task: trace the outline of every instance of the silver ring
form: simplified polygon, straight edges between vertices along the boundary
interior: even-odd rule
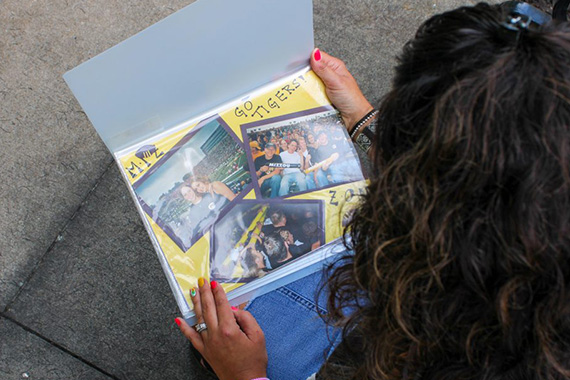
[[[203,331],[207,330],[207,326],[206,323],[199,323],[194,326],[193,326],[195,330],[199,333],[203,332]]]

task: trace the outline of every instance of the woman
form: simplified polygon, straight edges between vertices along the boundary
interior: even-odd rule
[[[263,277],[269,269],[266,265],[266,259],[263,253],[257,250],[254,244],[253,246],[247,247],[243,257],[242,263],[242,267],[245,269],[242,278],[247,278],[245,279]]]
[[[187,219],[189,225],[193,225],[191,237],[193,243],[197,237],[200,236],[203,231],[215,221],[220,211],[228,202],[226,198],[217,194],[212,194],[209,192],[203,192],[195,191],[194,187],[185,184],[179,187],[179,191],[183,198],[191,203],[192,205],[191,209],[185,213],[185,219]]]
[[[213,198],[215,195],[219,195],[225,197],[228,201],[232,201],[236,196],[230,188],[221,181],[215,181],[211,182],[205,178],[198,177],[190,180],[190,185],[192,189],[199,193],[204,194],[209,193]]]
[[[282,138],[279,143],[279,152],[283,152],[287,151],[288,147],[288,143],[286,139],[284,138]]]
[[[239,261],[239,265],[243,271],[239,277],[243,279],[250,279],[262,277],[266,274],[267,271],[271,269],[268,259],[263,251],[258,250],[258,246],[263,246],[260,238],[254,234],[251,235],[255,239],[249,243],[240,250],[235,262],[231,263],[228,268],[230,277],[234,278],[234,272]]]
[[[318,149],[318,144],[314,135],[312,132],[308,132],[310,133],[307,133],[307,139],[308,143],[307,145],[309,149]],[[312,152],[309,150],[309,154],[310,153]]]
[[[344,328],[343,342],[317,374],[317,379],[561,379],[570,377],[570,29],[568,23],[550,23],[539,28],[528,27],[524,19],[509,16],[498,7],[481,4],[433,17],[420,28],[415,38],[405,46],[391,91],[382,102],[372,158],[376,170],[362,203],[346,230],[353,239],[346,245],[354,251],[331,269],[329,281],[328,317]],[[200,335],[183,323],[182,329],[223,380],[265,377],[267,358],[263,345],[263,335],[252,316],[242,311],[230,311],[221,289],[214,284],[199,288],[208,330]],[[341,61],[315,51],[311,61],[314,71],[324,80],[328,95],[350,127],[370,110]],[[220,325],[227,338],[219,339]]]
[[[309,153],[309,151],[305,137],[301,136],[297,140],[299,145],[297,150],[303,157],[302,171],[309,169],[313,165],[311,156]],[[305,174],[306,181],[308,190],[313,190],[323,183],[326,179],[326,177],[322,171],[317,170]],[[322,175],[317,176],[317,173],[322,174]]]

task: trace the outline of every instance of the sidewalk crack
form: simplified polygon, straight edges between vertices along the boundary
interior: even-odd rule
[[[49,344],[59,350],[67,354],[80,361],[84,364],[108,377],[114,380],[121,380],[117,376],[113,375],[94,364],[80,356],[74,353],[68,349],[54,341],[48,338],[36,331],[30,328],[11,317],[0,311],[0,318],[3,318],[15,324],[27,332],[35,336]]]
[[[71,223],[77,216],[84,205],[94,192],[101,182],[103,177],[108,173],[111,167],[115,165],[115,161],[113,159],[107,166],[103,172],[99,177],[93,186],[88,192],[70,217],[65,223],[45,252],[40,256],[31,272],[27,276],[24,281],[22,281],[16,293],[6,305],[2,313],[7,313],[18,298],[27,284],[35,274],[47,256],[61,240],[61,238]]]

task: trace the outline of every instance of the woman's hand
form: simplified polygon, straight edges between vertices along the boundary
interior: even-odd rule
[[[338,109],[349,132],[352,127],[373,108],[363,95],[356,81],[346,68],[344,62],[323,52],[316,48],[312,53],[310,62],[313,70],[322,80],[326,87],[326,93],[334,106]]]
[[[223,288],[214,281],[210,284],[200,278],[198,290],[191,291],[191,296],[198,323],[205,323],[208,329],[199,333],[181,318],[175,319],[182,332],[191,342],[194,347],[210,365],[220,380],[248,380],[266,377],[266,371],[268,359],[265,344],[264,334],[254,318],[249,312],[230,307]]]

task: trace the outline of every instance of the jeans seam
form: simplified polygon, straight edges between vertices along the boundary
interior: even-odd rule
[[[307,298],[290,289],[285,287],[282,287],[276,290],[283,295],[291,299],[300,305],[311,311],[322,314],[326,314],[327,310],[320,307],[313,302]]]

